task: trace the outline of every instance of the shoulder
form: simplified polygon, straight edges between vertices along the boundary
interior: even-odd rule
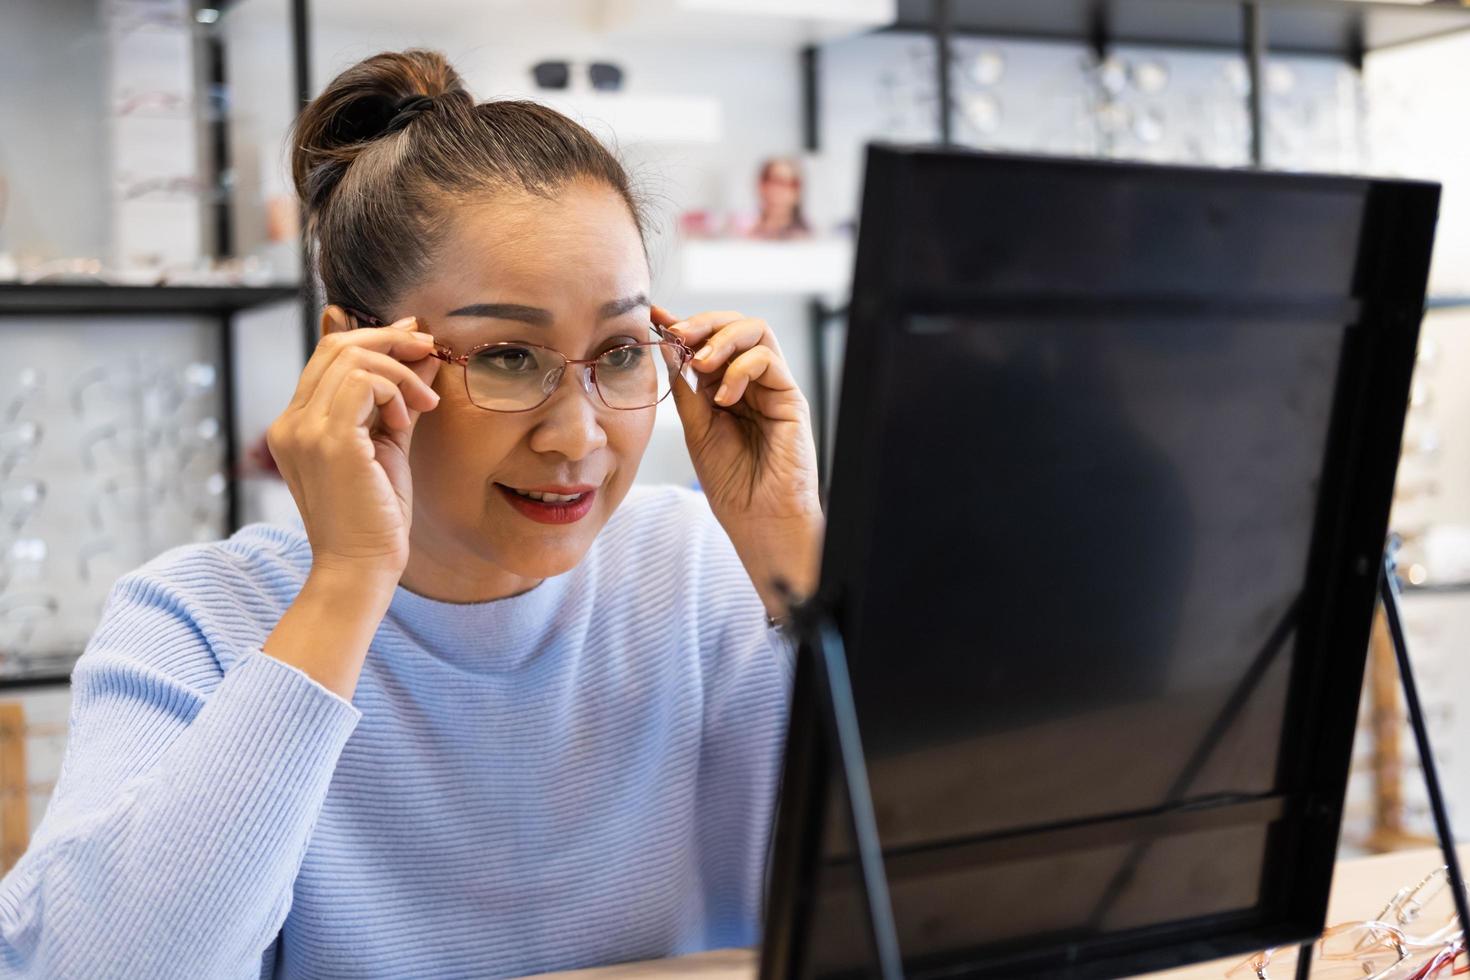
[[[178,546],[165,551],[126,576],[119,582],[149,582],[203,595],[234,591],[272,591],[291,586],[299,587],[310,567],[311,555],[309,542],[301,528],[254,522],[241,528],[226,539]]]
[[[198,675],[220,674],[251,649],[262,644],[302,586],[311,561],[309,542],[300,528],[251,523],[223,540],[182,545],[169,549],[119,579],[112,588],[101,621],[88,647],[88,654],[128,652],[129,656]]]

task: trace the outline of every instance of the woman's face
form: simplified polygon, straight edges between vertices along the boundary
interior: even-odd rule
[[[414,495],[410,561],[404,580],[441,598],[464,601],[517,591],[575,566],[630,487],[652,431],[656,409],[612,410],[582,386],[583,370],[569,368],[547,401],[531,411],[511,413],[484,410],[467,399],[464,366],[444,363],[433,383],[442,403],[418,420],[410,451]],[[623,198],[599,182],[571,183],[549,199],[513,191],[453,210],[455,223],[435,261],[433,277],[405,295],[389,319],[413,314],[441,346],[461,355],[482,343],[509,341],[545,345],[571,358],[592,358],[618,343],[651,340],[648,267],[638,230]],[[591,500],[559,508],[527,499],[516,492],[590,493]]]
[[[784,213],[793,210],[800,202],[800,177],[787,162],[778,160],[769,164],[762,177],[760,190],[763,203],[766,209]]]

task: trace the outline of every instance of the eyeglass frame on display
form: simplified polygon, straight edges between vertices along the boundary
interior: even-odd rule
[[[572,62],[568,60],[548,59],[532,65],[530,71],[538,88],[549,91],[561,91],[569,88],[572,74]],[[625,74],[621,67],[610,62],[594,61],[586,64],[588,80],[594,90],[606,92],[621,91]],[[550,72],[558,73],[553,77]]]
[[[1404,914],[1405,906],[1437,879],[1443,888],[1449,888],[1448,867],[1441,865],[1414,884],[1400,888],[1377,914],[1369,919],[1348,921],[1328,928],[1316,942],[1318,958],[1323,961],[1342,963],[1356,960],[1378,948],[1390,945],[1399,953],[1398,959],[1383,970],[1364,974],[1365,980],[1384,976],[1404,963],[1415,953],[1433,950],[1433,954],[1413,972],[1405,980],[1425,980],[1440,975],[1447,965],[1455,976],[1470,971],[1470,965],[1462,969],[1455,967],[1455,961],[1465,950],[1463,930],[1447,932],[1456,922],[1455,917],[1426,936],[1411,935],[1403,928],[1416,918],[1423,905],[1407,919]],[[1272,980],[1266,970],[1279,948],[1272,948],[1254,954],[1226,972],[1227,977],[1235,976],[1243,970],[1250,970],[1257,980]],[[1365,929],[1365,937],[1354,946],[1351,954],[1328,954],[1325,950],[1326,941],[1351,929]],[[1369,945],[1370,938],[1379,945]]]

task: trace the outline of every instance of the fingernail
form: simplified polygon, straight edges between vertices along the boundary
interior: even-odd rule
[[[714,399],[717,402],[723,402],[728,394],[728,386],[722,383],[715,394]]]
[[[714,353],[711,345],[704,345],[694,356],[694,360],[704,360]]]

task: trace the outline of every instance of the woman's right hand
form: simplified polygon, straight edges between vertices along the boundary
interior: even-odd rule
[[[430,386],[442,362],[432,356],[434,340],[410,317],[387,326],[337,330],[325,334],[305,367],[289,406],[267,429],[267,444],[299,508],[313,552],[313,569],[348,573],[352,578],[382,579],[395,585],[407,562],[412,493],[408,456],[412,432],[422,412],[434,409],[440,399]],[[337,320],[337,310],[328,310],[329,319]]]

